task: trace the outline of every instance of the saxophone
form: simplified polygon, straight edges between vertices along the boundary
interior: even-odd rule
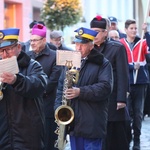
[[[66,62],[66,65],[67,69],[65,73],[66,75],[64,81],[63,93],[62,100],[62,105],[58,107],[55,111],[55,122],[57,123],[58,127],[55,132],[57,135],[58,133],[58,139],[56,141],[54,146],[60,150],[62,150],[64,149],[67,142],[66,137],[66,125],[70,124],[73,121],[74,117],[74,112],[72,108],[70,106],[70,100],[66,99],[65,95],[64,93],[67,88],[71,88],[73,83],[77,84],[79,76],[79,71],[76,69],[70,68],[73,66],[69,64],[71,63],[70,62]]]
[[[3,92],[2,91],[3,87],[3,83],[1,81],[0,84],[0,100],[4,99],[3,98]]]

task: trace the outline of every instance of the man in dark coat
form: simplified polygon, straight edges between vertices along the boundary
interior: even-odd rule
[[[90,25],[92,30],[99,32],[95,38],[94,41],[95,46],[93,47],[96,49],[100,52],[111,62],[113,70],[114,82],[113,90],[111,95],[110,98],[109,104],[108,119],[107,131],[106,144],[106,150],[128,150],[129,148],[129,143],[127,135],[126,125],[126,121],[130,119],[129,118],[128,111],[126,106],[127,96],[127,92],[129,91],[128,86],[129,88],[128,75],[128,69],[126,53],[125,47],[120,43],[119,42],[111,41],[107,39],[109,29],[108,28],[108,20],[100,16],[96,16],[91,22]]]
[[[108,99],[111,93],[112,89],[112,69],[110,64],[107,59],[105,59],[101,53],[94,49],[93,40],[97,33],[98,32],[85,28],[80,28],[75,31],[77,34],[76,39],[75,37],[76,50],[81,52],[81,56],[83,60],[79,74],[79,78],[77,84],[73,85],[73,87],[66,90],[65,93],[66,98],[71,102],[71,106],[73,110],[75,115],[74,120],[70,125],[70,133],[69,131],[70,136],[71,148],[73,150],[86,150],[92,149],[97,150],[101,150],[102,143],[102,139],[105,137],[106,133],[108,106]],[[65,70],[60,78],[57,92],[55,108],[62,104],[61,103],[63,92],[63,83],[65,74]]]
[[[56,51],[50,50],[46,43],[46,27],[42,25],[38,24],[33,27],[31,34],[30,43],[31,43],[32,51],[28,51],[27,54],[32,58],[39,62],[42,66],[45,73],[47,74],[48,78],[46,91],[45,91],[43,99],[44,99],[44,107],[46,126],[46,146],[45,150],[54,150],[54,143],[57,138],[57,136],[54,132],[56,129],[57,124],[55,123],[54,112],[54,103],[58,81],[61,71],[61,70],[60,66],[56,66]]]
[[[0,91],[1,90],[3,94],[3,98],[0,102],[0,149],[3,150],[44,150],[44,127],[45,125],[43,109],[43,101],[42,96],[46,88],[47,81],[47,77],[39,63],[33,60],[27,55],[21,51],[21,46],[18,42],[19,29],[15,28],[9,28],[11,29],[0,30],[1,39],[0,46],[0,58],[5,59],[14,58],[16,55],[19,69],[19,72],[16,74],[12,72],[3,72],[0,76],[0,81],[2,82]]]

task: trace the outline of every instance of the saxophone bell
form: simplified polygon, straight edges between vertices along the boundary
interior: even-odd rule
[[[74,117],[74,113],[73,109],[69,106],[65,105],[62,105],[58,107],[55,111],[55,119],[56,119],[58,124],[66,125],[71,123],[73,121]]]

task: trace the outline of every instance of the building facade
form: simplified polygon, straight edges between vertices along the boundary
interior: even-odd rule
[[[65,41],[72,41],[70,40],[73,36],[73,31],[79,27],[83,26],[88,28],[91,20],[94,17],[98,14],[103,16],[104,17],[112,16],[116,17],[119,21],[119,27],[123,32],[124,30],[124,23],[126,19],[136,19],[139,29],[139,33],[141,32],[140,28],[144,20],[145,16],[145,11],[148,0],[112,0],[114,1],[106,0],[81,0],[81,2],[83,10],[83,19],[84,21],[77,24],[72,27],[67,27],[64,31],[64,36],[67,40]],[[40,15],[40,11],[43,6],[43,3],[47,0],[0,0],[0,19],[1,21],[0,25],[0,29],[2,29],[10,27],[15,27],[20,28],[20,40],[22,41],[26,41],[28,40],[30,35],[29,32],[29,25],[33,20],[37,20],[37,21],[41,20]],[[69,38],[68,32],[71,36]]]
[[[20,39],[21,41],[25,41],[29,39],[29,24],[34,20],[40,20],[40,9],[42,8],[43,4],[43,0],[1,0],[0,3],[0,21],[1,19],[0,29],[2,29],[11,27],[15,27],[20,28]]]

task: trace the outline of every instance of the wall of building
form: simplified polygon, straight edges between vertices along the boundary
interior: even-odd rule
[[[32,21],[36,19],[36,20],[40,20],[40,10],[43,4],[43,0],[0,0],[0,21],[1,19],[0,29],[8,28],[11,27],[15,27],[20,28],[20,40],[22,41],[26,41],[28,40],[30,35],[29,32],[29,25]]]

